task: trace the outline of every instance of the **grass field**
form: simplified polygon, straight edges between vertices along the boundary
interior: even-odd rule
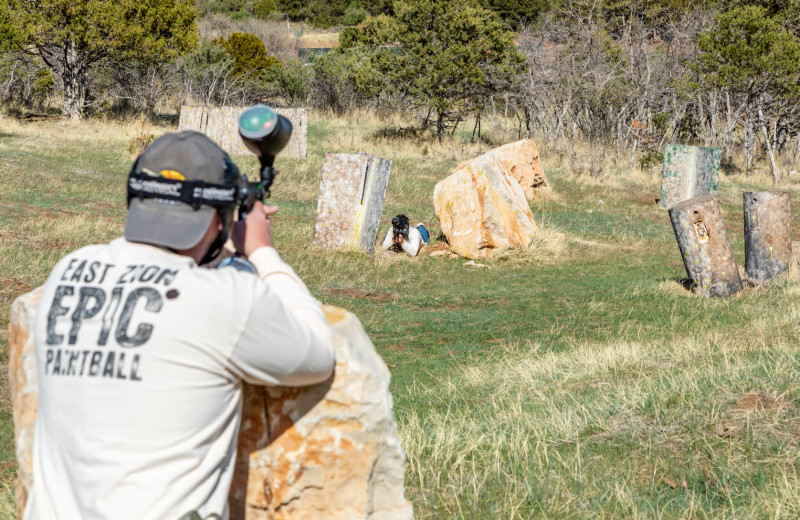
[[[336,119],[311,116],[308,160],[282,159],[272,199],[282,208],[275,222],[277,247],[321,301],[345,307],[357,314],[392,372],[396,419],[408,458],[407,493],[420,519],[555,518],[797,518],[800,514],[800,341],[800,271],[795,267],[784,276],[725,300],[698,299],[683,288],[685,273],[667,215],[654,204],[660,185],[656,175],[613,170],[600,180],[576,176],[542,150],[553,196],[532,206],[546,237],[527,253],[507,254],[485,262],[491,268],[469,269],[461,259],[426,256],[392,259],[314,248],[311,242],[322,153],[364,150],[393,160],[382,233],[392,215],[401,211],[428,223],[434,237],[440,232],[432,208],[432,187],[459,161],[478,154],[478,145],[421,143],[381,137],[382,124],[367,115]],[[91,122],[74,125],[54,122],[24,123],[0,116],[0,486],[0,518],[13,516],[13,435],[6,375],[9,307],[15,297],[41,284],[58,258],[84,244],[106,241],[122,233],[125,211],[124,181],[132,158],[126,148],[138,130],[135,124]],[[771,189],[767,179],[722,178],[719,197],[738,262],[743,263],[742,189]],[[242,167],[255,172],[255,160],[237,160]],[[780,185],[798,197],[797,185]]]

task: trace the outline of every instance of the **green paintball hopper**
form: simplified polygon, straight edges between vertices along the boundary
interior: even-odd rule
[[[260,158],[262,167],[271,166],[275,157],[287,144],[291,136],[293,128],[291,122],[285,117],[278,114],[271,107],[261,104],[246,109],[239,118],[239,133],[247,148]]]

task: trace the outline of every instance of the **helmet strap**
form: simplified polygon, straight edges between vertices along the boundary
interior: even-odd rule
[[[222,250],[227,240],[228,231],[223,229],[220,232],[210,246],[208,250],[198,265],[204,265],[209,263],[213,261],[218,257]]]
[[[223,208],[217,211],[222,223],[222,228],[217,236],[210,246],[206,253],[199,263],[199,265],[205,265],[215,260],[220,254],[229,236],[233,221],[233,217],[234,207]]]

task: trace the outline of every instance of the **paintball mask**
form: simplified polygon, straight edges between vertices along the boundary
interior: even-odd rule
[[[409,220],[404,214],[400,214],[392,218],[392,224],[393,236],[396,238],[403,235],[404,240],[408,240],[409,230]]]

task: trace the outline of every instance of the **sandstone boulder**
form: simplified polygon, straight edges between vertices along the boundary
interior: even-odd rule
[[[526,195],[521,185],[510,173],[507,162],[500,160],[498,155],[490,153],[460,164],[452,170],[450,175],[434,187],[434,206],[437,217],[453,252],[465,258],[482,259],[494,251],[509,248],[525,248],[535,236],[537,229]]]
[[[231,518],[253,520],[329,519],[404,520],[413,518],[413,508],[404,496],[404,455],[395,426],[389,389],[390,374],[356,317],[343,309],[325,306],[324,310],[334,333],[337,359],[335,375],[327,382],[304,388],[260,387],[245,385],[243,412],[234,477],[229,497]],[[17,491],[18,517],[22,519],[25,504],[32,482],[32,447],[38,395],[31,328],[41,289],[17,298],[12,307],[9,348],[10,362],[9,368],[13,406],[18,472]]]
[[[12,303],[9,336],[9,384],[12,399],[17,469],[16,495],[18,518],[22,518],[29,491],[33,482],[32,456],[35,421],[38,410],[38,389],[36,363],[32,331],[35,313],[43,288],[39,288],[18,298]]]
[[[474,161],[486,159],[493,161],[497,168],[508,175],[519,183],[529,201],[543,196],[550,192],[551,188],[544,174],[538,149],[534,141],[530,139],[526,139],[504,145],[494,149],[479,157],[461,163],[452,171],[457,171]]]

